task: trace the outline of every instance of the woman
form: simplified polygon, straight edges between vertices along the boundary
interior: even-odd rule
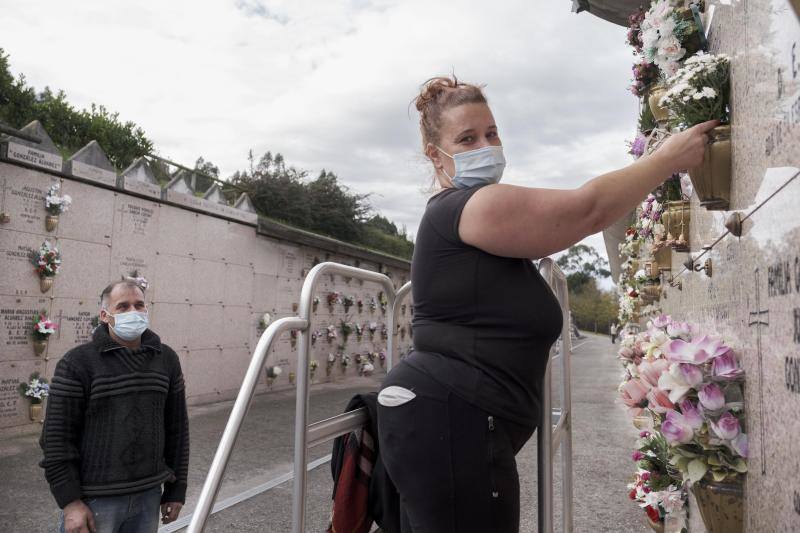
[[[537,427],[541,381],[550,349],[563,327],[559,304],[530,259],[541,258],[564,249],[619,219],[671,174],[700,163],[707,140],[705,132],[717,124],[711,121],[671,137],[657,152],[622,169],[594,178],[576,190],[547,190],[499,184],[505,163],[498,129],[481,88],[442,76],[425,83],[415,102],[419,114],[424,153],[431,162],[440,191],[429,200],[417,234],[412,266],[414,351],[387,376],[378,399],[379,451],[401,498],[401,527],[403,533],[517,532],[519,525],[519,482],[514,457]]]

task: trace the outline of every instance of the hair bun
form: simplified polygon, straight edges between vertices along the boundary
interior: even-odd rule
[[[424,113],[425,108],[432,102],[436,100],[445,92],[456,88],[461,84],[455,76],[450,77],[438,76],[430,79],[423,83],[420,93],[415,100],[415,107],[420,113]]]

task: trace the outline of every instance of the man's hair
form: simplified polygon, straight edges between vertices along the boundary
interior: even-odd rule
[[[131,278],[127,279],[124,279],[113,282],[106,287],[101,293],[100,300],[101,309],[107,309],[110,295],[117,286],[124,286],[128,288],[135,288],[141,291],[144,296],[145,291],[137,281]]]

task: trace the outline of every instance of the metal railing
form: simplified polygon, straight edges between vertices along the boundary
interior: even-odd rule
[[[296,378],[296,405],[292,531],[296,533],[303,533],[305,526],[305,502],[308,456],[307,449],[363,426],[366,421],[366,414],[363,409],[353,411],[309,425],[308,420],[309,386],[310,377],[309,362],[312,300],[319,280],[324,274],[335,274],[377,283],[381,286],[387,298],[388,308],[387,372],[391,370],[394,362],[394,336],[400,307],[398,303],[410,293],[411,283],[407,283],[396,291],[389,276],[380,273],[326,261],[313,267],[306,277],[301,292],[298,316],[278,319],[265,330],[258,342],[202,489],[198,503],[188,527],[188,533],[199,533],[203,531],[215,500],[234,445],[253,395],[272,343],[282,333],[288,330],[298,330],[298,354]]]
[[[188,527],[190,533],[202,533],[213,506],[234,445],[272,343],[283,332],[293,329],[298,331],[298,345],[294,469],[286,479],[293,479],[292,533],[303,533],[305,528],[305,506],[308,465],[307,449],[364,426],[367,421],[367,412],[362,408],[308,425],[309,381],[309,360],[312,300],[318,281],[323,274],[334,274],[379,283],[386,294],[388,307],[387,373],[394,365],[394,338],[401,301],[411,292],[411,282],[407,283],[396,291],[389,277],[384,274],[329,262],[312,267],[303,284],[297,317],[282,318],[270,324],[259,340],[201,492],[199,500]],[[558,449],[562,447],[562,492],[563,531],[572,532],[572,450],[570,384],[570,362],[571,348],[566,277],[550,259],[542,259],[538,268],[558,299],[564,321],[558,352],[548,361],[542,391],[541,426],[552,420],[552,431],[537,431],[539,532],[549,533],[553,532],[553,459]],[[561,405],[557,410],[551,407],[551,363],[556,360],[561,362]]]
[[[556,264],[550,258],[543,258],[539,264],[539,271],[553,291],[561,307],[563,322],[561,337],[557,345],[558,353],[551,356],[548,361],[543,380],[540,423],[537,433],[538,522],[540,533],[553,533],[553,464],[556,454],[561,446],[562,476],[562,527],[564,532],[569,533],[573,532],[573,501],[571,391],[571,340],[569,318],[569,307],[566,277]],[[555,361],[559,363],[561,383],[559,408],[552,408],[552,365]],[[552,431],[543,431],[547,427],[548,420],[552,425]]]

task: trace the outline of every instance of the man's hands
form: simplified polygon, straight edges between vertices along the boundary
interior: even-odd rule
[[[183,504],[178,502],[166,502],[161,504],[162,523],[167,524],[176,520],[181,510]]]
[[[63,508],[64,518],[64,528],[66,533],[95,533],[96,530],[93,512],[82,500],[78,499],[70,503]]]
[[[651,155],[655,158],[659,158],[672,173],[683,171],[700,166],[702,163],[708,138],[707,132],[720,124],[717,119],[699,124],[679,133],[672,135]]]

